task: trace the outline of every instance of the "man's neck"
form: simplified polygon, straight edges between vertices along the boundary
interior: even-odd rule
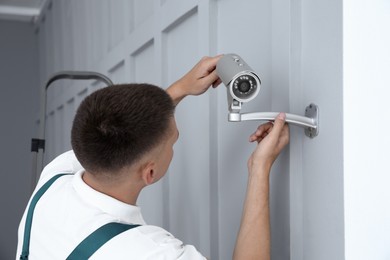
[[[102,193],[107,195],[127,204],[136,205],[137,199],[139,194],[143,187],[141,182],[129,179],[125,180],[104,180],[104,177],[100,179],[97,178],[92,174],[86,171],[82,176],[83,181],[89,186],[95,190]]]

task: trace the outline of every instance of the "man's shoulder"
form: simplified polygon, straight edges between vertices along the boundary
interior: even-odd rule
[[[77,159],[72,149],[68,151],[63,153],[58,156],[54,159],[48,164],[47,164],[43,170],[39,179],[39,183],[45,182],[55,175],[63,173],[74,173],[82,169],[81,165]]]
[[[115,237],[107,243],[97,252],[98,259],[115,251],[118,258],[129,253],[134,257],[141,257],[138,259],[143,259],[144,255],[149,257],[146,259],[205,259],[195,248],[194,246],[186,245],[180,240],[174,237],[173,235],[163,228],[151,225],[144,225],[128,230]]]

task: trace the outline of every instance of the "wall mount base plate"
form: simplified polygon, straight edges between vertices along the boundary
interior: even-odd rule
[[[312,103],[310,105],[306,107],[305,112],[305,116],[313,119],[316,126],[315,128],[313,127],[309,127],[305,128],[305,135],[311,138],[312,138],[316,137],[319,133],[319,107],[316,105]]]

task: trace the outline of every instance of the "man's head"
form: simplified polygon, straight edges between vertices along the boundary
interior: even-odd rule
[[[163,89],[147,84],[125,84],[111,86],[97,91],[88,96],[81,104],[76,114],[73,124],[71,136],[71,143],[76,156],[84,168],[95,176],[113,174],[133,165],[140,161],[144,157],[163,145],[176,129],[173,118],[174,110],[174,105],[169,95]]]

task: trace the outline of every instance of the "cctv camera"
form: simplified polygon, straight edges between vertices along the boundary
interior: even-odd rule
[[[237,109],[239,110],[242,102],[247,102],[253,99],[258,95],[260,88],[261,82],[259,77],[251,68],[241,57],[236,54],[225,54],[218,62],[216,67],[217,73],[220,78],[227,88],[228,96],[229,107],[233,110]]]
[[[216,66],[216,71],[222,82],[226,85],[229,109],[228,120],[232,122],[250,121],[252,120],[267,121],[274,120],[280,114],[276,112],[263,112],[245,113],[241,114],[241,109],[242,103],[251,101],[259,94],[261,82],[259,76],[251,69],[241,57],[236,54],[227,54],[220,58]],[[319,107],[313,103],[306,107],[305,116],[301,116],[293,114],[286,113],[286,122],[295,125],[300,126],[305,128],[305,134],[311,138],[313,138],[319,134],[319,127],[318,123],[319,119]]]

